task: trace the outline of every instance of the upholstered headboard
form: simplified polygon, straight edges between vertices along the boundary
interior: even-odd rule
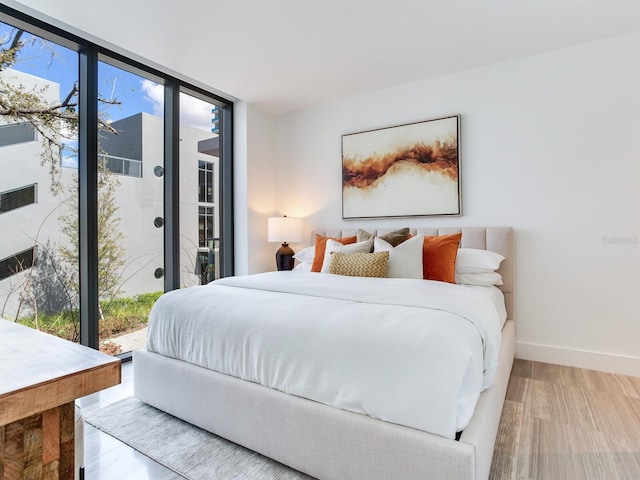
[[[514,267],[514,246],[513,229],[509,227],[466,227],[424,228],[410,228],[411,235],[424,235],[435,236],[462,233],[461,247],[490,250],[499,253],[505,257],[498,271],[502,276],[503,285],[498,287],[504,294],[508,319],[514,320],[515,316]],[[357,235],[357,228],[353,229],[328,229],[323,231],[319,230],[311,232],[311,244],[314,244],[316,234],[338,237]],[[363,228],[373,234],[383,234],[395,230],[400,227],[393,228],[379,228],[375,229]]]

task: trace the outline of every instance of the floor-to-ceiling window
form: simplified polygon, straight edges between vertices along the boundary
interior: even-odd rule
[[[107,57],[101,57],[98,66],[98,111],[100,116],[98,138],[98,285],[100,326],[99,333],[102,350],[122,354],[144,345],[146,323],[151,306],[164,290],[164,277],[155,273],[164,270],[164,194],[163,190],[164,178],[154,173],[164,166],[164,125],[163,104],[157,100],[164,98],[164,87],[160,79],[147,76],[139,70],[133,71],[125,65],[112,65]]]
[[[79,276],[76,248],[78,235],[77,205],[78,201],[77,171],[63,167],[77,162],[78,53],[74,46],[33,33],[25,27],[2,21],[0,25],[0,235],[0,316],[74,341],[80,341],[80,323],[78,306]]]
[[[220,277],[223,258],[220,251],[222,231],[219,212],[221,202],[220,173],[221,144],[222,140],[220,120],[221,110],[219,105],[193,91],[182,91],[180,95],[181,175],[181,191],[185,192],[180,199],[181,224],[180,228],[181,286],[204,284]]]
[[[154,300],[166,290],[203,283],[201,273],[203,253],[216,250],[214,270],[208,255],[206,261],[212,277],[232,274],[231,129],[232,103],[208,92],[0,5],[0,156],[0,230],[16,234],[0,237],[0,316],[118,355],[143,344],[147,317]],[[206,208],[206,225],[202,231],[200,207]]]

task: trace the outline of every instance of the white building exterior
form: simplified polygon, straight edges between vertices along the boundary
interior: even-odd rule
[[[50,192],[51,178],[48,167],[41,165],[41,145],[39,136],[34,129],[25,125],[9,124],[0,117],[0,129],[5,133],[0,151],[0,193],[2,200],[0,204],[0,262],[4,260],[6,264],[13,256],[38,246],[40,250],[49,241],[60,245],[68,243],[67,237],[61,232],[59,217],[67,212],[61,196],[55,196]],[[13,320],[22,303],[22,299],[27,293],[23,287],[29,273],[28,269],[21,273],[5,277],[6,268],[0,278],[0,315]],[[28,91],[37,88],[42,90],[42,94],[48,103],[60,102],[60,92],[59,85],[34,76],[17,71],[8,69],[3,72],[3,82],[15,85],[21,85]],[[14,208],[10,205],[12,195],[30,185],[34,185],[35,195],[33,202]],[[32,135],[23,135],[28,131]]]
[[[126,260],[120,273],[122,285],[119,296],[126,296],[163,290],[163,279],[158,269],[164,269],[163,248],[163,225],[158,226],[163,219],[163,121],[161,117],[145,113],[140,113],[112,123],[118,134],[103,134],[100,140],[101,149],[106,152],[109,168],[118,174],[119,184],[116,195],[118,228],[124,236],[122,247]],[[64,202],[64,195],[53,196],[49,189],[51,179],[48,167],[41,165],[41,143],[37,135],[25,134],[27,127],[0,124],[0,191],[5,205],[0,205],[0,262],[37,246],[38,253],[45,244],[68,245],[69,240],[62,230],[61,216],[70,213]],[[217,134],[183,125],[180,130],[180,202],[181,282],[183,286],[199,284],[202,277],[196,273],[198,252],[207,252],[199,240],[199,208],[206,207],[215,209],[217,199],[203,205],[199,198],[199,162],[210,164],[214,174],[213,190],[215,199],[218,194],[218,166],[217,149],[211,149],[211,143],[217,143]],[[27,269],[21,273],[0,278],[0,315],[10,319],[27,313],[18,286],[25,283],[31,269]],[[45,92],[48,102],[60,102],[60,89],[57,84],[21,72],[5,70],[3,80],[21,84],[28,88],[47,86]],[[8,200],[14,197],[10,194],[35,184],[35,202],[7,211]],[[63,184],[70,185],[76,169],[63,167],[61,177]],[[212,235],[218,236],[218,221]],[[208,153],[204,153],[203,145],[208,145]],[[199,142],[203,153],[198,151]]]
[[[156,268],[163,268],[163,227],[155,227],[156,218],[163,218],[163,176],[158,176],[156,169],[163,166],[163,118],[145,113],[140,113],[110,124],[118,131],[118,135],[105,135],[101,140],[101,147],[111,159],[127,161],[141,161],[142,177],[122,175],[118,177],[122,185],[118,188],[117,201],[119,207],[120,229],[126,237],[123,247],[126,251],[127,263],[123,271],[123,291],[128,295],[163,290],[163,280],[155,278]],[[199,208],[204,205],[199,200],[199,162],[213,163],[215,196],[218,191],[218,158],[209,153],[199,152],[198,145],[210,144],[212,138],[217,141],[217,135],[182,124],[180,131],[180,211],[181,286],[200,284],[200,276],[195,274],[198,252],[206,252],[206,246],[199,246]],[[217,221],[213,233],[216,238],[219,234]],[[130,171],[138,170],[132,165]],[[214,206],[216,201],[206,205]]]

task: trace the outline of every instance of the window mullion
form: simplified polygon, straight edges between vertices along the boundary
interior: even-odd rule
[[[79,220],[78,224],[79,246],[79,267],[80,343],[96,349],[99,347],[99,329],[98,252],[98,82],[98,55],[96,47],[89,45],[80,49],[79,54],[78,157],[78,184]]]
[[[220,275],[223,277],[234,275],[234,209],[233,186],[233,105],[229,104],[224,108],[219,109],[220,117],[219,131],[220,139],[220,143],[219,186],[220,190],[219,197],[222,208],[216,203],[218,216],[220,223],[220,233],[221,241],[224,246],[220,262]]]
[[[164,184],[164,263],[165,267],[164,286],[166,292],[180,287],[180,262],[179,249],[180,245],[179,196],[179,140],[179,130],[180,126],[179,115],[180,110],[179,99],[179,84],[175,81],[167,81],[165,85],[164,110],[164,163],[165,167]]]

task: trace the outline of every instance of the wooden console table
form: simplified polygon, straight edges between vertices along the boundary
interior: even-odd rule
[[[64,340],[0,318],[0,480],[33,479],[70,480],[74,478],[74,399],[81,397],[120,383],[121,377],[120,360],[87,347]]]

